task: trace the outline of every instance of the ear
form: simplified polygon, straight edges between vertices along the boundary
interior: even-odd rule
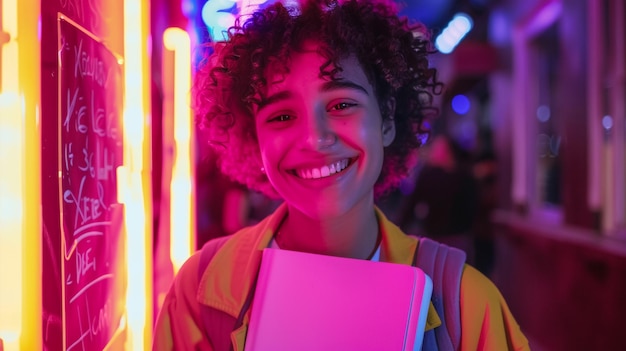
[[[389,98],[386,102],[386,107],[387,115],[383,116],[382,125],[382,135],[384,148],[388,146],[392,143],[395,138],[396,132],[394,116],[395,114],[395,103],[396,103],[394,98]]]
[[[382,127],[382,132],[383,146],[386,147],[390,145],[393,141],[395,138],[396,132],[395,123],[394,119],[387,118],[383,120]]]

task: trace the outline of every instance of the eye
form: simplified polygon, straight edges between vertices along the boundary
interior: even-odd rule
[[[330,107],[329,111],[341,111],[347,109],[351,107],[357,106],[357,104],[356,103],[348,102],[340,102],[335,104]]]
[[[282,114],[278,115],[269,119],[268,118],[268,122],[284,122],[289,121],[293,119],[293,116],[286,114]]]

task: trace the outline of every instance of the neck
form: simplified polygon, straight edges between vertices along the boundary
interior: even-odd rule
[[[369,258],[376,246],[379,234],[379,227],[372,200],[369,204],[362,206],[357,206],[339,217],[319,219],[312,218],[292,207],[288,206],[288,214],[276,237],[278,244],[283,249],[342,257],[364,259]]]

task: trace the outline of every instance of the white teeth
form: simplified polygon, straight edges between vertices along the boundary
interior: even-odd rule
[[[321,168],[314,168],[305,170],[301,169],[296,171],[299,177],[305,179],[317,179],[330,176],[330,175],[341,172],[343,170],[348,166],[349,160],[345,159],[329,165],[322,166]]]
[[[330,171],[328,166],[323,166],[321,169],[321,175],[322,177],[326,177],[330,175]]]
[[[320,178],[320,170],[318,168],[314,168],[313,170],[312,168],[312,177],[315,178]]]

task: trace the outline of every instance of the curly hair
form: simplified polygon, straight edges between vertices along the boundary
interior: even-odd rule
[[[389,0],[352,0],[324,2],[309,0],[300,8],[287,8],[281,3],[276,3],[254,13],[244,22],[239,21],[229,29],[225,41],[212,43],[208,55],[195,73],[194,92],[194,107],[203,140],[216,147],[219,154],[218,163],[222,172],[238,182],[271,197],[278,197],[262,169],[262,162],[257,139],[253,109],[265,93],[267,86],[265,74],[268,67],[288,72],[290,52],[300,49],[301,44],[311,39],[323,44],[320,53],[328,60],[320,68],[320,73],[331,79],[341,70],[340,59],[353,55],[357,58],[374,89],[383,117],[395,121],[396,138],[384,151],[383,169],[374,189],[377,197],[394,189],[409,172],[411,153],[422,144],[417,134],[429,132],[424,127],[423,120],[438,113],[433,104],[433,95],[441,93],[441,85],[436,76],[436,69],[429,67],[428,57],[433,51],[430,34],[423,24],[410,22],[407,17],[399,17],[396,8]],[[389,100],[395,99],[395,110],[390,109]]]

